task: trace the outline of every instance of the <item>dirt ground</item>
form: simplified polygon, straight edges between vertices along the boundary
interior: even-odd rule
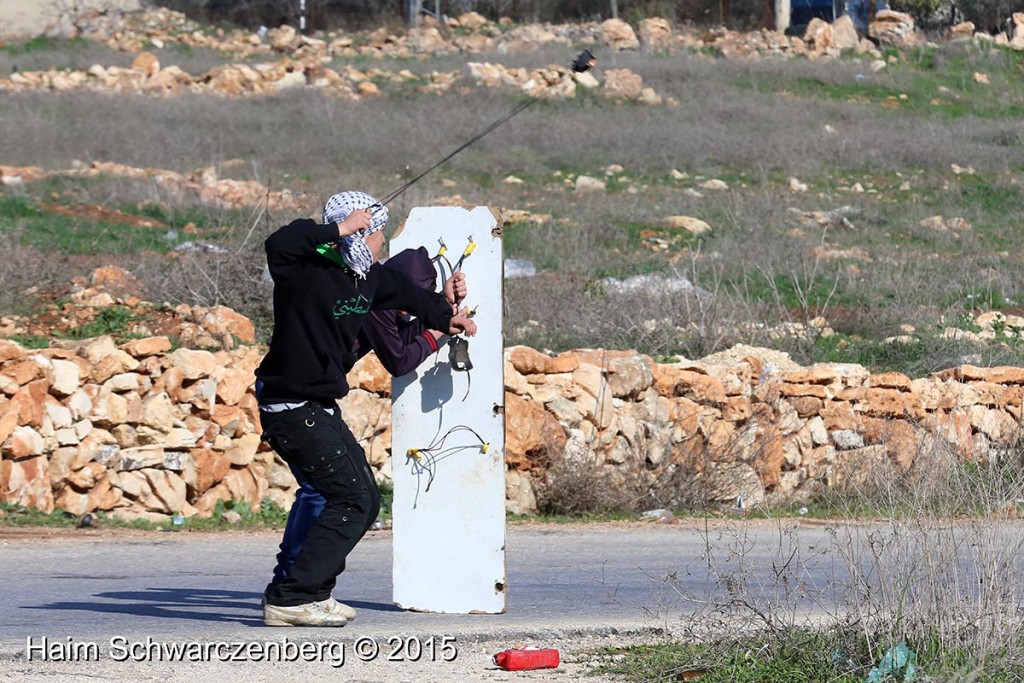
[[[62,25],[62,8],[73,5],[81,9],[96,8],[114,8],[137,9],[141,6],[139,0],[75,0],[71,2],[67,0],[0,0],[0,38],[30,37],[46,33],[56,29],[62,31],[68,27]]]

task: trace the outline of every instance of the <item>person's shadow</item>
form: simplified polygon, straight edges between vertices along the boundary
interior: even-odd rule
[[[398,400],[410,386],[418,382],[421,387],[421,408],[424,415],[438,410],[439,427],[443,416],[443,408],[452,398],[454,393],[452,371],[451,364],[446,360],[438,360],[432,365],[421,372],[416,370],[393,379],[392,386],[393,399]]]
[[[187,588],[149,588],[135,591],[115,591],[96,593],[89,602],[62,601],[41,605],[23,606],[23,609],[58,610],[75,610],[98,613],[117,614],[168,619],[185,619],[195,621],[228,622],[251,626],[263,626],[260,600],[262,595],[256,592]],[[402,611],[396,605],[376,602],[359,601],[346,601],[352,608],[377,611]]]

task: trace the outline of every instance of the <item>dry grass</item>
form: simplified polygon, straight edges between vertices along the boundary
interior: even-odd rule
[[[801,361],[834,358],[887,362],[900,355],[866,350],[856,357],[814,339],[773,338],[765,328],[824,314],[841,335],[876,340],[899,333],[899,324],[911,323],[930,334],[988,300],[1016,305],[1024,262],[1016,256],[1014,226],[1024,220],[1021,186],[1012,171],[1024,165],[1024,141],[1018,129],[1012,77],[1018,68],[1013,54],[949,46],[917,52],[875,74],[862,60],[730,62],[697,55],[601,54],[601,68],[632,68],[660,94],[677,98],[679,107],[617,106],[588,93],[573,101],[539,103],[411,188],[395,203],[395,216],[457,194],[466,202],[551,214],[548,224],[514,224],[506,228],[506,255],[533,260],[542,274],[529,282],[508,282],[506,297],[508,339],[554,349],[602,344],[636,348],[658,355],[701,355],[739,340],[791,349]],[[0,98],[0,122],[11,132],[1,162],[66,168],[74,160],[103,160],[182,171],[241,159],[220,173],[325,197],[344,186],[385,194],[515,106],[516,93],[472,87],[441,97],[385,84],[386,97],[350,103],[308,92],[244,100],[194,96],[167,98],[45,93]],[[182,264],[138,262],[152,290],[189,301],[233,301],[254,318],[267,318],[259,295],[235,295],[218,283],[226,271],[249,283],[248,271],[216,259],[206,285],[184,284]],[[202,214],[157,185],[112,181],[53,189],[66,200],[126,205],[155,202]],[[457,68],[471,59],[529,67],[568,60],[571,49],[550,46],[532,55],[455,55],[397,63],[351,61],[425,72]],[[714,295],[709,300],[654,292],[622,297],[604,291],[603,279],[646,273],[686,277]],[[211,215],[209,236],[235,253],[259,207],[249,207],[232,215]],[[827,211],[850,206],[852,228],[807,226],[789,210]],[[658,227],[665,215],[695,215],[714,229],[700,240]],[[610,163],[624,166],[605,192],[577,195],[570,185],[576,174],[602,176]],[[956,236],[920,227],[918,221],[937,214],[964,218],[974,227]],[[979,351],[924,341],[924,351],[944,360]],[[713,176],[727,181],[731,189],[696,197],[686,193]],[[812,249],[861,249],[864,256],[822,260]],[[255,241],[294,216],[272,215],[251,235]],[[68,50],[70,61],[107,57],[78,44]],[[973,70],[991,74],[994,85],[986,90],[970,81]],[[62,50],[27,52],[22,57],[56,62]],[[671,243],[667,251],[651,250],[647,237],[651,232]],[[806,193],[789,192],[791,175],[810,185]],[[979,176],[952,174],[951,164],[975,167]],[[512,173],[526,181],[522,186],[501,182]],[[0,52],[0,69],[18,56]],[[689,174],[680,181],[668,175],[674,168]],[[1016,349],[999,351],[1012,361]],[[316,214],[319,199],[305,213]]]

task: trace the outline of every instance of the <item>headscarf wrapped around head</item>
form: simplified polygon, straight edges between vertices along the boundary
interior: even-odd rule
[[[365,242],[366,236],[385,228],[387,224],[388,214],[387,208],[379,203],[374,197],[366,193],[357,191],[345,191],[332,196],[327,200],[323,212],[323,224],[339,223],[346,219],[353,211],[373,207],[370,227],[343,238],[339,245],[339,252],[346,265],[361,278],[365,278],[367,273],[374,262],[374,257]]]

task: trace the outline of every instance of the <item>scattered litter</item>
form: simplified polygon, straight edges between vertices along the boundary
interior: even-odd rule
[[[799,508],[798,512],[800,515],[804,515],[808,514],[809,511],[807,507],[803,507]]]
[[[176,246],[174,250],[179,252],[198,253],[214,253],[219,254],[228,253],[228,249],[209,243],[199,243],[191,241],[187,241]],[[170,237],[168,239],[175,239]]]
[[[80,519],[77,525],[76,524],[77,528],[90,528],[95,526],[95,516],[91,513],[85,513]]]
[[[904,641],[886,651],[877,667],[873,667],[864,683],[883,683],[887,682],[902,683],[912,683],[916,676],[916,653],[909,649]]]
[[[371,530],[380,530],[384,528],[384,522],[379,516],[371,526]]]
[[[493,658],[494,663],[500,668],[511,671],[520,670],[529,670],[549,668],[557,668],[559,664],[559,651],[555,649],[540,649],[532,647],[517,649],[509,649],[495,654]]]
[[[173,526],[183,526],[185,522],[185,518],[183,514],[179,513],[173,516],[171,521]]]
[[[742,494],[737,496],[735,503],[729,510],[730,513],[742,515],[748,514],[749,508]]]
[[[654,519],[658,524],[674,524],[678,523],[678,519],[674,515],[672,511],[668,509],[656,509],[647,511],[642,513],[642,517]]]
[[[532,277],[536,275],[536,268],[533,262],[528,260],[512,259],[506,259],[504,263],[504,275],[505,279]]]
[[[694,293],[700,296],[713,296],[711,292],[696,286],[684,277],[666,277],[659,275],[638,275],[622,280],[610,277],[602,279],[602,284],[608,292],[619,294],[632,295],[640,293],[665,293],[669,294],[688,293]]]

